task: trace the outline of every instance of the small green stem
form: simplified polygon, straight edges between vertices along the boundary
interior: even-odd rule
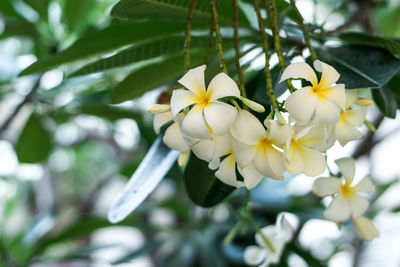
[[[223,72],[227,73],[227,70],[223,52],[222,39],[219,26],[218,18],[218,14],[216,6],[216,0],[211,0],[210,4],[213,16],[214,32],[215,30],[217,41],[217,50],[220,58],[221,64],[221,68]]]
[[[275,254],[276,252],[276,250],[274,246],[271,241],[266,237],[260,228],[257,224],[252,218],[248,218],[248,220],[252,226],[253,228],[261,237],[266,246],[270,249],[271,252]]]
[[[213,21],[214,21],[213,17],[211,16],[209,24],[209,33],[207,46],[206,53],[204,57],[204,64],[207,65],[209,61],[209,55],[213,46],[214,40],[214,25]]]
[[[311,45],[309,32],[308,31],[305,26],[303,17],[302,16],[295,3],[295,0],[290,0],[291,5],[293,9],[297,15],[300,21],[300,25],[302,29],[306,44],[310,52],[311,57],[312,61],[318,60],[315,52]]]
[[[233,10],[233,19],[234,39],[234,46],[236,58],[235,56],[235,62],[238,74],[239,82],[239,88],[243,97],[246,97],[246,89],[245,91],[243,72],[240,63],[240,51],[239,44],[238,23],[238,7],[237,0],[232,0]]]
[[[275,108],[273,109],[279,109],[279,105],[274,93],[272,83],[272,78],[269,67],[269,56],[268,41],[268,37],[265,31],[264,23],[263,20],[258,2],[258,0],[254,0],[254,5],[258,20],[258,22],[259,30],[262,36],[263,42],[263,49],[265,56],[265,64],[264,71],[266,78],[267,91],[267,95],[270,97],[272,106]]]
[[[185,41],[184,55],[185,61],[185,73],[189,71],[190,67],[190,54],[191,34],[191,25],[192,25],[195,8],[199,0],[193,0],[190,7],[188,14],[187,23],[186,22]]]
[[[274,49],[277,54],[279,62],[279,66],[283,72],[286,68],[286,66],[281,47],[279,34],[278,23],[278,14],[275,0],[265,0],[264,2],[270,22],[274,40]],[[294,88],[290,79],[287,79],[286,81],[288,88],[291,93],[295,91],[295,88]]]

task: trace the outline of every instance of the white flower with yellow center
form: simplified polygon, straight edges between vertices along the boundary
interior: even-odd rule
[[[325,156],[318,150],[326,142],[327,130],[325,127],[313,126],[315,127],[309,126],[310,127],[300,128],[296,127],[296,134],[291,137],[287,142],[284,148],[284,163],[287,170],[294,175],[302,173],[306,174],[308,176],[316,176],[322,173],[326,167]]]
[[[370,241],[379,236],[379,231],[373,223],[372,221],[367,218],[363,216],[361,216],[353,220],[354,224],[356,228],[362,239],[366,241]]]
[[[282,180],[284,179],[283,174],[285,170],[282,153],[277,147],[284,145],[294,132],[294,128],[289,125],[282,126],[276,121],[267,121],[268,132],[258,119],[249,112],[245,110],[240,110],[235,123],[231,126],[231,131],[233,138],[233,149],[236,160],[240,168],[243,169],[253,163],[256,170],[263,175],[275,179]]]
[[[193,105],[185,117],[182,123],[182,130],[193,137],[204,139],[212,139],[209,128],[217,135],[224,135],[235,120],[237,113],[236,108],[228,104],[220,102],[219,99],[226,97],[240,97],[240,92],[237,85],[226,73],[220,73],[214,77],[208,86],[207,91],[205,86],[204,73],[206,66],[202,65],[188,71],[178,82],[189,90],[179,89],[173,91],[171,101],[171,109],[174,117],[181,111],[187,107]]]
[[[331,66],[318,60],[314,61],[314,67],[317,71],[322,72],[321,80],[318,82],[317,76],[313,69],[305,62],[298,62],[290,64],[285,70],[282,75],[280,82],[290,78],[302,78],[308,80],[312,85],[297,90],[288,97],[285,102],[285,106],[292,118],[299,122],[304,124],[310,122],[327,125],[333,124],[338,122],[340,118],[340,110],[345,108],[345,88],[344,84],[335,84],[339,78],[340,74]]]
[[[368,208],[369,204],[369,200],[364,195],[368,193],[373,193],[375,189],[372,183],[370,176],[365,176],[357,185],[352,185],[355,172],[355,161],[351,158],[343,158],[335,161],[339,168],[344,178],[344,183],[338,177],[319,178],[314,182],[313,191],[317,196],[324,197],[333,195],[333,200],[325,211],[324,216],[326,219],[337,222],[342,222],[348,220],[349,218],[356,219],[362,215]]]
[[[277,219],[276,225],[270,225],[262,228],[261,231],[266,238],[270,241],[274,249],[274,252],[265,242],[261,235],[258,232],[255,237],[257,245],[248,246],[244,252],[244,260],[246,264],[250,265],[255,266],[255,265],[265,267],[271,264],[275,264],[279,263],[282,253],[286,244],[292,239],[293,235],[293,230],[291,226],[284,216]]]
[[[357,128],[363,125],[367,111],[367,107],[361,106],[363,107],[356,107],[352,108],[353,104],[357,103],[359,91],[357,90],[346,90],[346,110],[341,110],[339,122],[334,126],[334,131],[335,137],[339,142],[342,146],[346,145],[349,141],[361,139],[363,135]]]

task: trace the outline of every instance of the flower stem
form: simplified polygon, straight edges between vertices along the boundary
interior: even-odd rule
[[[268,41],[268,37],[265,31],[264,23],[263,20],[258,2],[260,0],[254,0],[254,5],[258,20],[258,24],[260,33],[261,33],[263,41],[263,49],[265,56],[265,63],[264,72],[266,77],[267,93],[271,100],[271,103],[274,109],[278,109],[279,111],[279,105],[274,93],[272,83],[272,79],[269,67],[269,56]]]
[[[218,14],[216,6],[216,0],[211,0],[210,4],[212,12],[213,18],[214,30],[216,34],[217,42],[217,50],[220,58],[221,64],[221,68],[223,72],[227,73],[227,70],[223,52],[222,39],[219,26],[218,19]]]
[[[281,47],[279,34],[278,23],[278,14],[275,0],[265,0],[264,2],[270,22],[274,40],[274,49],[277,54],[279,62],[279,66],[283,72],[285,70],[286,66]],[[286,81],[288,88],[291,93],[295,91],[295,88],[294,88],[290,79],[287,79]]]
[[[209,33],[207,46],[206,53],[204,57],[204,64],[207,65],[209,61],[209,55],[213,46],[214,40],[214,25],[213,21],[214,21],[213,17],[210,18],[209,27]]]
[[[190,54],[191,34],[191,25],[192,25],[195,8],[199,0],[193,0],[189,9],[187,21],[186,25],[185,38],[184,59],[185,57],[185,73],[189,71],[190,67]]]
[[[235,60],[236,68],[238,73],[239,83],[239,88],[243,97],[246,97],[246,92],[244,84],[243,72],[241,67],[240,64],[240,51],[239,44],[238,23],[238,7],[237,0],[232,0],[233,10],[234,14],[233,15],[233,22],[234,38],[234,42],[235,56],[236,54]]]
[[[274,246],[270,240],[264,234],[260,228],[257,224],[252,218],[248,218],[253,228],[261,237],[266,246],[270,249],[270,250],[274,255],[276,252],[276,250]]]
[[[311,57],[312,61],[318,60],[315,52],[311,45],[309,32],[308,31],[305,26],[303,17],[302,16],[295,3],[295,0],[290,0],[291,5],[293,9],[297,15],[298,16],[305,40],[307,46],[310,52]]]

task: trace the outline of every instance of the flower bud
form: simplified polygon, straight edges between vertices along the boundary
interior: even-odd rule
[[[279,111],[276,111],[276,118],[279,124],[283,126],[284,125],[286,125],[286,121],[282,115]]]
[[[256,102],[241,96],[241,100],[246,106],[255,111],[259,113],[261,113],[265,112],[265,109],[261,104],[257,103]]]
[[[362,106],[368,106],[373,104],[374,103],[371,99],[365,98],[358,98],[355,102],[355,104]]]
[[[171,110],[171,108],[169,104],[156,104],[152,106],[150,106],[147,110],[147,111],[153,114],[157,114],[166,112]]]

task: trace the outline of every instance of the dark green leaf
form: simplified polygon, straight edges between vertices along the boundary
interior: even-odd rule
[[[73,61],[83,59],[114,50],[126,45],[138,44],[152,41],[174,35],[184,30],[184,23],[157,21],[152,20],[152,21],[129,23],[122,23],[109,26],[109,27],[94,33],[84,36],[67,49],[57,54],[42,59],[34,63],[27,68],[20,74],[21,76],[49,70],[63,64]]]
[[[48,16],[48,14],[49,0],[23,0],[28,4],[35,10],[36,10],[41,18],[47,20]],[[69,1],[71,0],[67,0]]]
[[[69,1],[65,1],[65,5],[64,12],[67,24],[70,31],[74,31],[82,24],[86,22],[86,18],[92,7],[96,2],[95,0],[67,0]]]
[[[388,52],[382,49],[362,46],[341,46],[337,47],[326,47],[322,50],[317,50],[319,58],[323,61],[333,66],[340,73],[340,77],[338,83],[344,83],[347,89],[362,88],[375,88],[380,87],[387,83],[395,74],[398,70],[400,66],[400,60],[395,58]]]
[[[222,182],[214,175],[214,171],[208,168],[208,163],[199,159],[193,154],[191,154],[190,159],[184,173],[184,177],[186,189],[189,197],[194,203],[200,206],[205,207],[210,207],[219,203],[225,199],[235,188],[226,184]]]
[[[363,33],[351,32],[347,32],[349,33],[344,33],[340,35],[339,36],[340,39],[345,42],[350,44],[357,45],[376,47],[378,47],[384,49],[388,51],[394,56],[398,58],[400,58],[400,41],[390,39],[377,36],[368,35]]]
[[[387,117],[391,118],[395,118],[396,114],[396,111],[398,107],[398,104],[395,96],[387,86],[384,86],[380,88],[372,91],[373,98],[375,103],[383,114]]]
[[[52,148],[51,134],[48,130],[44,128],[42,120],[38,115],[32,114],[28,120],[18,140],[15,148],[18,158],[20,162],[33,163],[37,163],[42,161],[46,159]]]

